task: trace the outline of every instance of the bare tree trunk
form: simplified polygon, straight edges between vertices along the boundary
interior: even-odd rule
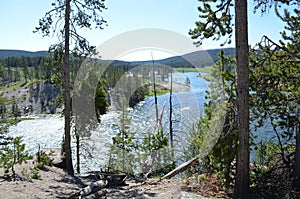
[[[77,131],[76,127],[75,126],[75,131],[76,137],[75,135],[76,139],[76,161],[77,161],[76,165],[77,165],[76,169],[78,174],[80,173],[80,137],[78,132]]]
[[[248,40],[247,5],[247,0],[235,0],[235,22],[236,60],[237,65],[236,72],[236,78],[237,86],[236,90],[237,98],[237,115],[239,138],[239,144],[237,154],[237,161],[236,174],[235,189],[234,198],[250,198],[249,179],[249,60],[248,62],[249,54]]]
[[[99,191],[106,187],[108,185],[108,181],[105,179],[101,179],[101,180],[91,183],[91,184],[77,192],[74,193],[68,197],[68,199],[83,198],[88,198],[90,195],[91,194]],[[96,198],[100,197],[101,193],[100,195],[94,195],[96,196],[95,199]],[[93,195],[91,198],[94,198]],[[106,193],[105,191],[104,195]]]
[[[125,171],[125,142],[124,144],[125,140],[125,129],[123,129],[124,125],[122,125],[122,130],[121,128],[122,134],[122,171]],[[124,106],[123,104],[122,111],[122,120],[125,121],[125,111],[126,111]]]
[[[295,162],[294,171],[295,169],[294,178],[294,182],[293,182],[295,190],[299,191],[300,189],[300,125],[299,123],[296,127],[296,145],[295,158]]]
[[[172,152],[172,158],[174,158],[174,152],[173,137],[173,130],[172,115],[173,110],[172,107],[172,91],[173,93],[172,88],[173,81],[172,74],[172,70],[171,72],[171,76],[170,91],[170,96],[169,103],[170,109],[169,122],[170,126],[169,127],[170,141],[170,145]]]
[[[70,88],[70,59],[69,48],[70,42],[69,44],[70,20],[70,0],[66,0],[65,17],[65,44],[64,49],[65,47],[64,58],[64,98],[65,108],[64,112],[65,122],[65,138],[64,142],[65,154],[65,171],[70,175],[74,175],[74,171],[72,162],[71,145],[71,138],[70,134],[71,124],[71,109]]]
[[[177,167],[173,170],[168,173],[161,178],[162,179],[168,179],[184,171],[190,167],[198,163],[199,161],[200,160],[196,157],[194,158],[193,158],[183,163]]]
[[[156,116],[156,124],[158,124],[158,119],[159,121],[158,116],[158,107],[157,98],[156,87],[155,72],[154,65],[153,54],[152,56],[152,61],[153,69],[152,74],[153,72],[153,86],[154,98],[155,102]]]

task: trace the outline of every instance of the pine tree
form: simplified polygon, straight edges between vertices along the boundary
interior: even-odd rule
[[[235,28],[236,62],[236,84],[237,106],[237,129],[239,133],[239,139],[237,157],[236,175],[235,190],[235,198],[250,198],[249,177],[250,150],[249,143],[249,135],[250,131],[249,126],[249,60],[248,31],[248,19],[247,0],[235,0]]]
[[[133,175],[136,165],[135,166],[136,160],[135,155],[134,153],[137,148],[137,144],[134,142],[135,134],[134,132],[130,131],[130,125],[131,119],[128,113],[127,106],[128,108],[127,101],[125,97],[126,96],[122,96],[120,100],[120,104],[119,105],[121,109],[121,111],[119,119],[119,123],[117,126],[119,130],[118,131],[117,135],[113,138],[113,142],[111,146],[110,155],[110,161],[108,166],[115,171],[119,171],[127,173],[129,175]]]
[[[224,186],[228,188],[233,181],[231,177],[233,175],[234,161],[236,157],[237,151],[238,136],[236,118],[236,98],[235,87],[236,87],[234,70],[235,68],[235,62],[233,58],[224,56],[224,52],[222,50],[219,55],[220,59],[211,70],[210,75],[204,78],[209,82],[209,89],[205,98],[209,101],[205,103],[204,116],[200,118],[197,128],[192,133],[193,137],[191,137],[191,148],[199,149],[202,152],[207,151],[206,157],[205,161],[211,171],[217,172],[220,178],[224,180]],[[216,139],[211,142],[207,142],[209,137],[213,137],[211,128],[217,124],[213,118],[216,110],[216,105],[219,103],[223,103],[224,100],[226,104],[224,124],[223,122],[220,127],[221,131]],[[194,153],[192,157],[196,156]]]
[[[17,124],[19,122],[16,120],[12,120],[8,119],[9,115],[4,111],[3,113],[2,111],[2,117],[0,121],[0,167],[4,168],[6,173],[9,173],[11,169],[13,178],[15,179],[16,174],[14,169],[16,164],[21,164],[32,158],[25,149],[25,144],[22,143],[22,137],[12,137],[7,135],[10,126]],[[6,106],[5,101],[7,101],[1,94],[0,97],[0,105],[4,110]]]
[[[71,135],[70,131],[71,127],[71,117],[70,74],[70,39],[74,40],[75,47],[72,51],[72,55],[78,57],[88,55],[95,50],[95,46],[90,46],[86,39],[85,39],[78,34],[75,28],[92,28],[92,24],[97,28],[102,28],[102,25],[107,22],[99,15],[105,7],[103,1],[91,0],[59,0],[52,3],[53,8],[45,14],[44,18],[40,19],[38,28],[36,26],[36,31],[42,32],[45,36],[49,36],[52,31],[60,33],[59,35],[64,42],[57,45],[58,47],[63,46],[63,51],[64,55],[63,60],[64,66],[63,73],[64,99],[65,111],[64,109],[65,123],[64,145],[65,159],[66,162],[65,169],[69,175],[74,175],[71,150]],[[64,21],[63,30],[59,30],[55,24],[60,23],[60,21]],[[54,18],[58,20],[55,23],[53,20]]]
[[[74,134],[76,141],[77,172],[79,173],[80,169],[80,156],[83,154],[90,153],[90,146],[85,140],[91,136],[91,131],[95,130],[98,126],[101,121],[100,115],[106,113],[108,106],[108,100],[106,92],[104,89],[105,80],[99,79],[99,71],[95,68],[100,68],[103,66],[99,63],[95,63],[89,62],[83,67],[87,70],[86,74],[81,73],[76,77],[82,80],[75,83],[76,91],[75,89],[73,93],[73,106],[72,118],[74,129]],[[84,150],[84,152],[80,151]]]
[[[253,70],[252,74],[253,78],[252,89],[257,93],[253,103],[255,107],[253,111],[259,126],[263,125],[264,121],[270,121],[275,135],[277,139],[279,151],[281,158],[285,165],[289,168],[290,162],[290,153],[286,144],[293,142],[293,137],[295,134],[295,154],[293,178],[294,188],[300,191],[300,149],[299,100],[299,89],[295,86],[299,84],[299,63],[300,57],[299,53],[300,45],[299,38],[300,30],[299,19],[300,21],[299,1],[295,0],[289,1],[276,1],[258,1],[255,10],[259,10],[262,14],[268,13],[273,6],[277,16],[286,24],[285,28],[281,33],[283,40],[276,43],[269,38],[264,36],[259,46],[259,51],[255,51],[255,57],[252,63]]]
[[[102,81],[99,81],[96,90],[95,97],[95,101],[96,115],[99,123],[100,121],[100,116],[106,113],[108,109],[109,104],[108,103],[108,99],[107,94],[104,88],[103,83],[100,82]]]
[[[199,12],[201,13],[200,17],[206,21],[196,21],[196,28],[189,31],[193,39],[198,39],[196,44],[201,45],[204,39],[211,38],[218,41],[221,37],[228,36],[224,43],[230,43],[233,31],[231,8],[234,4],[235,12],[235,32],[236,54],[236,81],[237,85],[236,89],[237,97],[237,124],[239,135],[239,147],[237,155],[237,168],[235,192],[235,198],[246,198],[250,197],[249,186],[249,110],[249,69],[248,56],[249,52],[248,43],[247,2],[246,0],[239,1],[235,0],[233,5],[233,0],[212,1],[206,0],[208,1],[202,1],[202,6],[198,7]]]

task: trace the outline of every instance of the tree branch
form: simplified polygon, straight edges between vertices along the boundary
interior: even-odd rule
[[[300,56],[299,56],[296,54],[287,49],[286,47],[282,46],[281,46],[273,41],[265,35],[262,37],[262,40],[264,40],[271,43],[272,44],[271,46],[273,45],[282,50],[286,52],[292,56],[298,59],[299,60],[300,60]]]

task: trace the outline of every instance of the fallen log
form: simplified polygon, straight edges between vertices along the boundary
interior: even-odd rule
[[[177,167],[173,170],[168,173],[169,174],[164,175],[161,179],[168,179],[184,171],[191,166],[192,166],[199,162],[199,159],[196,157],[188,161],[183,163]]]
[[[104,190],[101,190],[95,193],[89,195],[84,198],[86,199],[95,199],[102,198],[103,195],[104,197],[107,193],[107,190],[103,189]]]
[[[107,186],[108,185],[108,181],[106,179],[102,179],[97,181],[93,183],[92,183],[86,187],[79,191],[73,194],[69,197],[69,199],[73,199],[84,197],[99,191],[103,188]]]
[[[92,173],[94,174],[100,178],[102,179],[103,178],[107,180],[108,182],[108,186],[112,186],[111,185],[115,186],[120,185],[124,185],[125,183],[126,178],[127,180],[127,175],[124,173],[107,172],[99,171],[92,171],[88,173]]]

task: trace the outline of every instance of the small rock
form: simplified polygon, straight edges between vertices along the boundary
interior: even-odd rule
[[[189,199],[208,199],[208,198],[201,196],[188,192],[181,191],[180,194],[180,198]]]

